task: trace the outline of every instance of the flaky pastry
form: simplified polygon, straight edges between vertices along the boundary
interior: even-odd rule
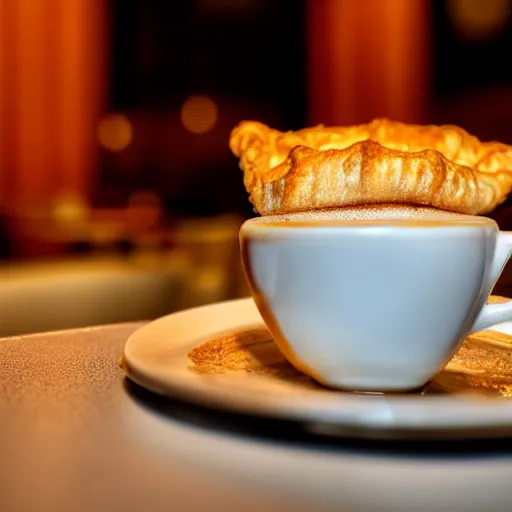
[[[309,210],[373,204],[397,204],[424,205],[454,212],[477,215],[487,213],[503,202],[512,188],[512,147],[497,142],[483,143],[457,126],[429,126],[409,125],[384,119],[377,119],[368,124],[341,128],[314,127],[292,132],[280,132],[255,121],[243,121],[231,132],[229,144],[232,151],[240,160],[246,189],[257,212],[263,215],[271,215]]]

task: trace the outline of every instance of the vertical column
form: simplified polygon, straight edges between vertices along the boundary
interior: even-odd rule
[[[54,91],[50,87],[50,76],[54,71],[57,58],[52,59],[49,50],[49,43],[56,27],[51,24],[51,2],[47,0],[34,2],[29,0],[16,0],[17,8],[15,19],[15,42],[16,78],[17,86],[12,99],[15,106],[14,114],[16,118],[16,175],[14,196],[22,202],[40,200],[50,195],[55,169],[50,166],[50,143],[53,136],[55,113]]]
[[[97,169],[98,145],[96,134],[98,121],[103,111],[106,95],[107,69],[106,65],[107,55],[107,39],[106,7],[108,3],[103,0],[55,0],[59,5],[61,30],[60,37],[60,67],[57,71],[58,75],[60,104],[58,132],[61,143],[60,179],[61,187],[65,190],[88,193],[93,185]]]
[[[0,136],[0,199],[4,204],[21,205],[28,203],[46,205],[55,195],[65,191],[71,191],[87,196],[97,164],[97,148],[95,133],[98,118],[103,108],[105,89],[106,22],[106,3],[102,0],[17,0],[1,2],[0,31]]]
[[[7,197],[13,192],[16,171],[18,167],[17,156],[17,149],[18,119],[16,113],[16,101],[18,85],[18,62],[17,58],[18,50],[16,36],[17,2],[10,2],[0,1],[0,208],[4,204]]]
[[[427,114],[429,94],[429,53],[430,21],[428,0],[308,0],[307,15],[309,115],[310,124],[342,125],[369,122],[373,117],[384,116],[408,122],[422,122]]]

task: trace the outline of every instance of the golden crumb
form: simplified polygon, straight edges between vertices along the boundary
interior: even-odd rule
[[[292,366],[280,352],[267,329],[259,327],[243,329],[239,331],[218,336],[204,342],[187,353],[191,363],[189,370],[197,374],[206,374],[226,377],[240,375],[253,375],[291,383],[309,389],[316,389],[336,393],[341,391],[328,390]],[[470,336],[446,367],[421,391],[422,396],[437,393],[441,390],[447,393],[471,393],[512,397],[512,336],[494,331],[485,331]],[[489,301],[493,302],[504,298],[492,296]]]
[[[189,370],[199,373],[208,374],[226,374],[240,372],[264,375],[272,375],[273,377],[289,381],[300,382],[309,386],[319,387],[312,379],[296,369],[288,362],[280,352],[267,329],[263,328],[255,328],[220,336],[206,342],[191,350],[188,355],[193,364]]]

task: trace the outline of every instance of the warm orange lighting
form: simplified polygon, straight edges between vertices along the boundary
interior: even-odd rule
[[[342,125],[360,124],[376,117],[386,117],[412,123],[423,123],[428,112],[430,72],[430,57],[432,28],[430,0],[307,0],[307,54],[312,57],[307,60],[309,124]]]
[[[158,223],[162,213],[160,197],[154,192],[147,190],[138,190],[131,194],[128,200],[128,205],[126,213],[128,224],[133,228],[141,230],[147,230],[155,227]]]
[[[104,61],[108,53],[108,34],[106,21],[108,10],[106,3],[87,0],[22,0],[6,1],[0,0],[0,203],[22,208],[22,204],[48,204],[61,189],[81,192],[86,199],[92,190],[98,162],[94,134],[105,100],[106,89],[105,84]]]
[[[52,209],[52,215],[55,221],[60,224],[76,224],[84,221],[88,214],[89,209],[85,200],[81,195],[71,192],[63,192],[54,198]]]
[[[126,116],[119,114],[109,114],[101,119],[99,123],[97,133],[98,139],[101,145],[108,150],[115,152],[123,150],[129,145],[132,140],[132,124]]]
[[[195,134],[205,133],[211,130],[214,126],[218,117],[218,110],[216,105],[209,97],[201,95],[194,95],[187,99],[182,106],[181,111],[181,120],[185,129]]]
[[[450,0],[448,3],[448,9],[453,22],[464,35],[471,38],[483,38],[491,36],[502,30],[506,25],[512,11],[512,6],[510,0]]]

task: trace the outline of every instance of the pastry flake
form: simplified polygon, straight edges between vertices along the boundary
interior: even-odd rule
[[[256,211],[262,215],[271,215],[311,210],[375,204],[405,204],[432,207],[453,212],[476,215],[488,213],[505,200],[512,187],[512,147],[497,142],[483,143],[457,126],[409,125],[384,119],[377,119],[368,124],[349,127],[331,128],[320,126],[292,132],[281,132],[255,121],[243,121],[231,132],[229,144],[231,150],[240,160],[240,166],[244,173],[244,184]]]

